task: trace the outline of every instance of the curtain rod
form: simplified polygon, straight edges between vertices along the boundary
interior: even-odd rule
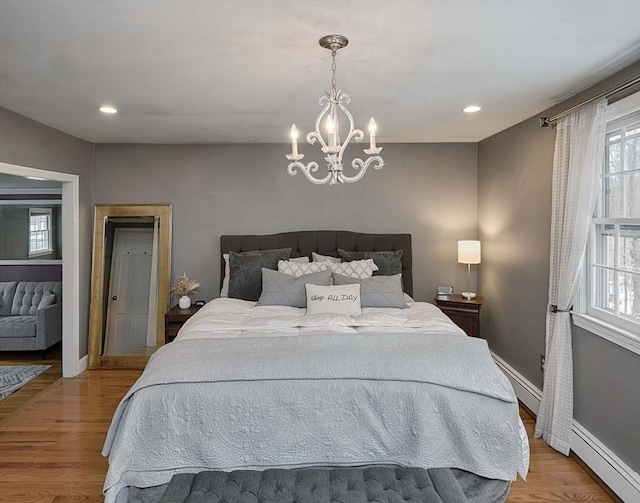
[[[563,116],[585,105],[598,100],[604,97],[608,97],[635,85],[640,83],[640,76],[637,76],[632,79],[624,83],[611,88],[564,111],[550,117],[540,117],[540,127],[548,127],[551,123],[556,121]]]

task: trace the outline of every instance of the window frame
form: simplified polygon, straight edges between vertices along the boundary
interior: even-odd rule
[[[618,244],[620,227],[624,225],[640,225],[640,218],[601,218],[601,211],[603,187],[602,182],[599,189],[600,194],[590,226],[590,231],[583,262],[580,291],[572,311],[573,323],[578,326],[610,341],[635,353],[640,355],[640,323],[624,315],[615,314],[618,310],[618,292],[614,291],[614,314],[597,306],[593,300],[603,292],[596,292],[597,283],[596,274],[598,269],[605,270],[610,267],[619,271],[624,268],[619,267]],[[632,114],[640,112],[640,92],[636,92],[630,96],[609,105],[607,109],[607,126],[606,135],[619,124],[620,119]],[[612,267],[608,264],[604,266],[596,264],[598,240],[597,235],[597,226],[602,225],[613,225],[614,241],[614,261]]]
[[[28,243],[29,250],[28,257],[36,257],[53,254],[54,250],[52,240],[53,229],[52,228],[52,208],[34,207],[29,207],[29,223],[28,234],[29,236]],[[32,234],[35,232],[46,232],[47,237],[46,242],[47,247],[43,249],[33,250],[32,247]],[[46,216],[46,229],[40,230],[32,230],[32,217]]]

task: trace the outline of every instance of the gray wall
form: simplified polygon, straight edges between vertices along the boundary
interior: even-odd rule
[[[183,272],[203,283],[199,298],[210,299],[219,294],[219,236],[225,234],[268,233],[292,230],[339,229],[365,232],[408,232],[413,234],[414,294],[417,299],[432,300],[437,284],[455,284],[457,291],[462,291],[466,278],[466,266],[457,264],[457,240],[476,238],[476,144],[462,144],[404,144],[385,145],[383,152],[386,165],[382,170],[368,172],[360,182],[331,187],[313,185],[300,174],[293,177],[287,174],[285,154],[289,145],[96,145],[94,164],[94,203],[120,203],[141,202],[173,204],[173,280]]]
[[[91,197],[93,144],[48,127],[4,108],[0,107],[0,161],[12,164],[52,171],[79,175],[80,189],[79,199],[80,213],[79,217],[80,235],[80,340],[79,357],[88,353],[88,321],[89,299],[93,214]]]
[[[0,260],[29,260],[29,242],[30,208],[39,207],[36,203],[24,206],[18,205],[3,205],[0,200],[0,237]],[[40,260],[58,260],[62,258],[62,237],[61,233],[62,223],[61,205],[46,205],[42,207],[51,209],[51,226],[52,252],[45,255],[39,255],[33,259]]]
[[[478,235],[483,244],[483,262],[479,268],[479,289],[485,296],[481,321],[481,329],[492,350],[538,387],[542,389],[542,374],[539,367],[539,358],[545,347],[545,321],[548,292],[552,167],[556,128],[539,128],[537,115],[530,119],[480,142],[478,146]],[[636,471],[640,471],[640,437],[637,432],[640,410],[637,387],[640,380],[640,357],[580,329],[573,329],[574,358],[575,418]],[[539,115],[551,115],[640,74],[640,63],[636,63],[602,83]]]

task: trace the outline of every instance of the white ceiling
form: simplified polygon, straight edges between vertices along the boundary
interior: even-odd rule
[[[317,97],[330,88],[330,52],[318,46],[319,37],[336,32],[347,36],[351,43],[337,54],[337,87],[352,95],[351,109],[357,126],[365,130],[369,116],[376,116],[379,143],[479,141],[529,117],[640,59],[640,0],[353,1],[145,0],[0,0],[0,105],[72,135],[95,142],[176,143],[285,143],[292,121],[304,132],[311,130],[318,112]],[[116,116],[104,116],[95,109],[106,102],[121,110]],[[484,109],[475,115],[461,113],[462,106],[479,103]]]

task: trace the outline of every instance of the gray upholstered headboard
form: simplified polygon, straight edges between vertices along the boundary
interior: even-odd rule
[[[346,231],[296,231],[267,235],[222,235],[220,239],[221,257],[221,273],[220,283],[222,287],[225,266],[222,254],[232,251],[241,252],[282,248],[292,248],[291,257],[310,256],[312,252],[337,257],[339,248],[348,251],[388,251],[403,250],[402,261],[402,269],[404,290],[409,295],[413,296],[412,259],[411,234],[371,234]]]

